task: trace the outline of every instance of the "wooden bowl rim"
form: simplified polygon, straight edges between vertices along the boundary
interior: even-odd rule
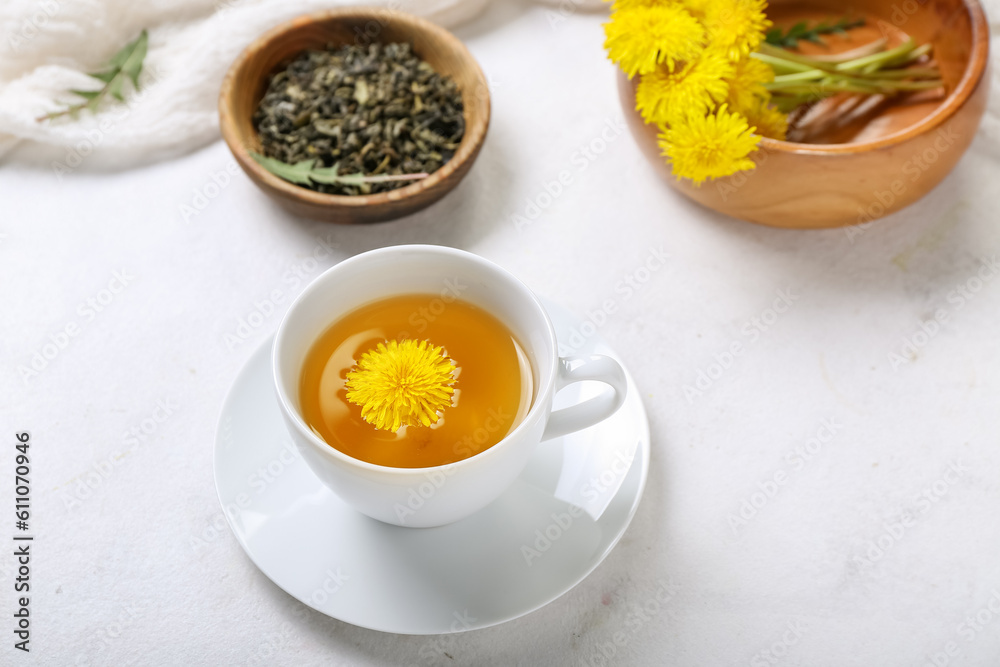
[[[902,144],[916,136],[933,131],[954,115],[967,101],[981,82],[988,64],[989,54],[989,29],[984,10],[978,0],[963,0],[963,6],[970,16],[973,42],[969,62],[958,85],[933,112],[915,124],[876,140],[865,142],[834,144],[812,144],[784,141],[763,137],[759,145],[763,150],[796,154],[828,155],[835,154],[853,154]]]
[[[464,43],[447,30],[427,20],[405,12],[373,7],[350,7],[308,13],[284,22],[264,33],[245,48],[227,71],[219,95],[220,128],[225,141],[244,170],[249,170],[259,179],[285,197],[315,206],[330,208],[358,209],[402,202],[447,181],[467,161],[474,158],[485,138],[491,115],[491,100],[486,78],[481,68]],[[334,195],[316,192],[281,179],[261,166],[250,156],[247,148],[241,141],[234,116],[233,99],[236,88],[246,83],[240,75],[252,57],[270,48],[277,39],[289,33],[293,33],[313,24],[349,19],[377,21],[390,11],[393,21],[399,21],[405,28],[404,32],[431,33],[454,48],[476,76],[484,93],[482,98],[483,112],[476,123],[467,125],[459,148],[450,160],[428,177],[401,188],[371,195]]]

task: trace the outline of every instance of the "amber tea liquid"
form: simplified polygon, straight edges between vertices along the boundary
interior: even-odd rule
[[[300,382],[300,401],[304,420],[316,434],[333,447],[354,458],[388,467],[417,468],[448,464],[474,455],[498,443],[519,423],[531,406],[533,387],[531,368],[524,351],[506,326],[488,312],[458,299],[447,304],[434,294],[398,295],[366,305],[342,317],[320,336],[306,356]],[[395,433],[378,429],[361,418],[361,407],[347,401],[345,383],[347,373],[364,353],[389,340],[420,339],[442,347],[459,369],[452,405],[444,410],[441,420],[427,428],[405,426]]]

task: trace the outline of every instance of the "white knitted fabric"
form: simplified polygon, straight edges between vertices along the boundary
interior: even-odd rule
[[[0,4],[0,157],[22,139],[102,154],[115,162],[125,164],[189,151],[218,137],[217,96],[224,74],[243,48],[260,34],[286,20],[308,12],[359,3],[347,0],[88,0],[3,0]],[[84,72],[98,71],[118,49],[137,37],[143,28],[149,30],[149,47],[138,95],[129,91],[127,105],[109,106],[97,115],[82,113],[77,121],[38,122],[36,117],[80,99],[66,93],[69,89],[92,89],[98,83]],[[448,28],[477,15],[489,0],[368,0],[365,4],[420,15]]]
[[[281,22],[301,14],[327,8],[358,4],[356,0],[91,0],[1,0],[0,5],[0,157],[21,140],[27,139],[50,145],[77,148],[80,154],[100,154],[104,159],[124,165],[186,152],[218,138],[216,101],[223,74],[244,47],[263,32]],[[149,30],[149,50],[141,83],[142,93],[129,95],[127,104],[105,109],[96,117],[86,113],[74,122],[38,122],[36,117],[79,99],[66,93],[68,89],[94,87],[95,81],[83,73],[97,70],[121,47],[136,37],[143,28]],[[490,0],[367,0],[364,4],[417,14],[450,28],[477,15]],[[536,0],[549,6],[552,22],[568,13],[602,8],[603,0]],[[1000,143],[1000,120],[992,103],[983,124],[986,136],[993,147]],[[1000,0],[983,0],[995,35],[1000,18]],[[1000,77],[1000,51],[994,49],[992,77]],[[994,80],[993,97],[1000,95],[1000,88]]]

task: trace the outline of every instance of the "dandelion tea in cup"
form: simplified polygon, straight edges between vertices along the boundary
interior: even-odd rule
[[[452,463],[476,455],[501,441],[523,419],[531,405],[534,390],[531,367],[522,347],[507,327],[495,317],[479,307],[457,299],[446,303],[436,295],[412,294],[391,297],[367,304],[343,316],[322,334],[307,353],[300,380],[300,402],[305,423],[329,445],[354,458],[378,465],[401,468],[424,468]]]

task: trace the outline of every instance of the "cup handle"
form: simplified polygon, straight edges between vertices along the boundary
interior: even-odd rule
[[[612,358],[601,355],[560,357],[555,386],[556,392],[573,383],[590,380],[603,382],[611,388],[579,404],[553,411],[550,416],[542,437],[543,441],[586,428],[604,420],[617,411],[624,402],[627,389],[627,381],[625,373],[620,364]]]

